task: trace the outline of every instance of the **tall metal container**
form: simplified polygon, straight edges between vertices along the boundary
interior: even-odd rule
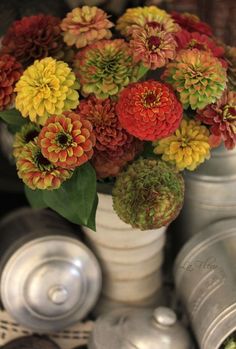
[[[22,208],[5,217],[0,223],[0,296],[3,306],[17,322],[32,330],[39,332],[49,332],[61,330],[77,322],[87,315],[97,301],[101,286],[101,274],[99,265],[92,252],[79,240],[71,226],[63,219],[55,213],[46,209],[36,210],[29,208]]]
[[[177,291],[188,313],[194,331],[201,349],[219,349],[226,338],[236,330],[236,226],[236,218],[232,218],[219,221],[210,225],[194,236],[183,248],[176,259],[174,272]]]
[[[235,216],[236,212],[236,149],[230,151],[225,149],[224,147],[220,147],[213,150],[211,159],[202,164],[196,171],[192,172],[189,171],[185,173],[185,200],[183,208],[178,218],[173,224],[173,228],[177,238],[175,243],[178,245],[182,245],[194,235],[209,224],[224,218]]]

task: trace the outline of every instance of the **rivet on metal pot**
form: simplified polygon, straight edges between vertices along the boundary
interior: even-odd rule
[[[1,276],[0,293],[3,306],[18,323],[38,332],[51,332],[66,328],[84,318],[93,307],[98,297],[101,286],[101,272],[97,261],[93,254],[84,244],[80,242],[71,226],[64,220],[56,214],[47,210],[35,210],[27,208],[19,210],[8,216],[0,223],[0,257]]]

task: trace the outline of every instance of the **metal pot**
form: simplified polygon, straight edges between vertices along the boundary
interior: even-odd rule
[[[1,273],[0,286],[0,295],[3,306],[18,323],[38,332],[47,332],[61,330],[77,322],[88,314],[97,300],[101,286],[101,272],[97,261],[93,254],[84,244],[79,241],[72,228],[67,222],[50,210],[39,210],[24,208],[14,212],[0,222],[0,269]]]
[[[180,252],[175,263],[175,267],[174,271],[177,291],[186,309],[188,314],[201,349],[218,349],[227,337],[236,330],[236,224],[236,218],[219,221],[209,226],[193,237],[183,248]]]
[[[19,348],[26,349],[60,349],[60,347],[54,342],[50,339],[46,337],[32,336],[26,336],[28,337],[23,337],[19,338],[7,343],[7,344],[2,347],[2,349],[21,349]]]
[[[196,171],[192,172],[189,171],[185,173],[185,197],[184,206],[178,218],[174,223],[173,226],[176,236],[176,244],[181,246],[195,234],[201,230],[209,224],[221,219],[234,216],[236,211],[236,149],[230,151],[225,149],[224,147],[220,147],[213,150],[211,159],[200,166]]]
[[[98,319],[90,338],[89,345],[89,349],[157,349],[191,349],[192,345],[188,334],[184,327],[177,321],[176,315],[171,309],[164,307],[160,307],[154,310],[148,309],[131,310],[130,308],[114,311]]]

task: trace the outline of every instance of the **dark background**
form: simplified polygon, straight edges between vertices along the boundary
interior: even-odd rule
[[[236,0],[151,0],[70,0],[0,0],[0,35],[2,35],[14,19],[20,19],[22,16],[27,15],[35,14],[40,12],[55,15],[62,17],[72,8],[86,4],[99,6],[111,13],[115,17],[121,14],[127,7],[131,7],[155,4],[169,11],[174,10],[191,12],[196,14],[213,26],[215,34],[229,44],[234,45],[236,44],[236,28],[235,24],[236,16]]]

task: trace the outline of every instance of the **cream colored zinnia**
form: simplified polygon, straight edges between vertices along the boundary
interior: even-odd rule
[[[111,31],[109,29],[113,27],[113,23],[108,20],[108,16],[103,10],[96,7],[82,6],[84,7],[79,7],[72,10],[61,23],[61,28],[64,32],[64,40],[68,46],[74,45],[78,48],[81,48],[102,39],[110,39],[112,35]]]
[[[31,121],[43,126],[49,116],[55,114],[60,115],[62,112],[71,110],[76,108],[79,103],[79,95],[76,89],[78,89],[79,85],[74,74],[66,63],[48,57],[41,60],[36,60],[33,65],[27,68],[16,85],[15,90],[17,94],[15,102],[15,106],[21,113],[23,117],[29,117]]]
[[[185,119],[181,121],[180,127],[176,130],[174,134],[170,136],[154,142],[153,143],[155,147],[154,149],[154,153],[162,155],[162,160],[175,164],[175,165],[178,170],[182,170],[187,169],[191,171],[195,170],[198,166],[206,160],[210,158],[210,153],[209,132],[207,128],[198,121]]]

